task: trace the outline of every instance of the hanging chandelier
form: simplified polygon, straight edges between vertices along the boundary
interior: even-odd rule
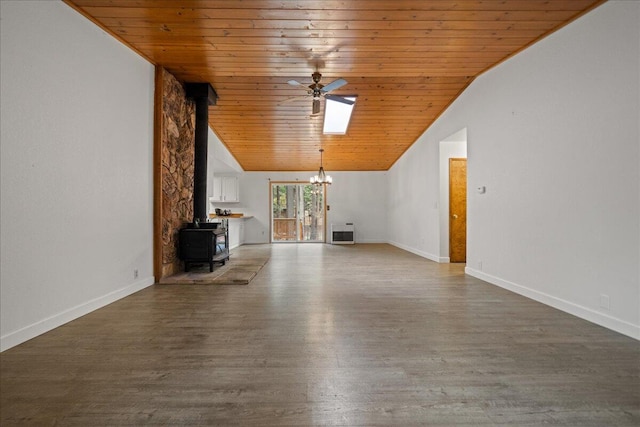
[[[322,157],[324,149],[320,148],[322,149],[319,150],[321,158],[320,167],[317,175],[314,176],[310,178],[310,183],[312,184],[319,185],[326,184],[330,185],[332,183],[332,179],[331,176],[327,175],[326,174],[323,168],[322,159]]]

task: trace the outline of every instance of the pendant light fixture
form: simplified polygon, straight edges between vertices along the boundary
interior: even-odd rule
[[[330,185],[332,183],[332,179],[331,176],[327,175],[326,174],[323,168],[322,157],[324,151],[321,147],[319,151],[321,159],[320,166],[318,174],[310,178],[310,183],[312,184],[319,185],[326,184]]]

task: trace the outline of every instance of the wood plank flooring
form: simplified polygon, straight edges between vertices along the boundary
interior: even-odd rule
[[[318,244],[245,245],[233,251],[231,259],[269,252],[271,259],[248,286],[155,285],[1,354],[0,426],[27,425],[118,426],[122,425],[363,426],[565,425],[580,426],[640,426],[640,342],[464,275],[463,265],[437,264],[388,245],[335,246]]]

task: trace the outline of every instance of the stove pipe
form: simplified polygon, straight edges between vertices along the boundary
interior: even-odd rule
[[[194,222],[206,222],[208,217],[207,184],[208,130],[208,106],[216,104],[218,96],[212,86],[208,83],[186,83],[185,88],[186,92],[186,96],[193,99],[195,103],[195,119],[194,180],[193,208]]]

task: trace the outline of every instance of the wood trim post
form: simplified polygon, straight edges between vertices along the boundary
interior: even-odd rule
[[[164,78],[164,68],[156,65],[155,70],[154,109],[154,127],[153,168],[153,264],[153,270],[156,283],[158,283],[162,277],[163,256],[162,233],[162,220],[163,216],[162,207],[162,131],[164,127],[163,112],[164,88],[163,82]]]

